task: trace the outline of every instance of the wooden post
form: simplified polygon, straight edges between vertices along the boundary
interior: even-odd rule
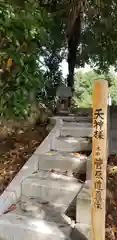
[[[92,150],[92,184],[91,215],[91,240],[105,240],[105,218],[106,196],[106,177],[107,155],[107,112],[108,90],[108,82],[104,80],[96,80],[94,84],[93,101],[93,129]]]

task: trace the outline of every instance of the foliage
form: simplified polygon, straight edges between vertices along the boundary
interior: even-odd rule
[[[117,104],[117,94],[116,96],[117,88],[117,76],[111,73],[107,74],[103,75],[105,74],[100,75],[93,71],[86,72],[84,73],[81,71],[80,71],[76,73],[75,78],[75,91],[74,98],[75,106],[78,107],[90,107],[92,104],[92,100],[93,84],[96,79],[104,79],[108,80],[109,90],[109,92],[111,96],[112,100],[112,104]]]
[[[2,0],[0,3],[0,111],[1,115],[16,116],[23,116],[24,117],[30,115],[31,105],[35,103],[42,102],[49,106],[54,105],[54,98],[57,86],[63,81],[61,72],[59,66],[63,59],[66,58],[66,49],[68,48],[68,62],[69,68],[68,83],[72,88],[74,83],[73,78],[75,65],[79,67],[87,63],[92,65],[107,74],[110,65],[116,66],[117,57],[117,27],[117,5],[115,0],[90,1],[82,0],[77,1],[73,0],[63,0],[59,1],[51,0],[46,1],[42,0]],[[91,80],[89,76],[87,80],[89,85],[88,90],[82,93],[83,85],[77,92],[78,96],[83,100],[82,104],[87,106],[91,101]],[[112,84],[110,90],[112,93],[113,103],[116,102],[115,89]],[[113,80],[115,85],[116,80]]]
[[[68,81],[68,85],[73,86],[73,79],[75,64],[79,67],[84,65],[86,63],[91,64],[95,69],[95,67],[104,72],[108,71],[110,65],[114,65],[116,68],[117,58],[117,14],[117,4],[116,0],[104,0],[100,1],[94,0],[87,1],[89,0],[62,0],[58,1],[52,0],[40,0],[41,3],[49,12],[57,14],[59,10],[59,15],[65,20],[68,45],[68,64],[69,70]]]
[[[33,3],[29,1],[25,3],[25,9],[15,5],[0,3],[0,67],[1,71],[0,76],[0,109],[1,115],[6,115],[11,116],[15,115],[15,116],[19,117],[20,115],[24,117],[30,114],[30,107],[33,100],[33,103],[40,100],[40,99],[45,102],[51,101],[55,94],[55,86],[62,80],[62,76],[59,67],[60,61],[61,63],[62,54],[60,50],[63,46],[63,42],[64,36],[61,31],[61,25],[59,19],[56,19],[56,15],[53,20],[45,10],[40,8],[38,2]],[[43,71],[41,67],[45,64],[47,71]],[[56,30],[56,23],[60,27]],[[42,57],[43,61],[40,61],[40,57]]]
[[[44,11],[50,15],[53,21],[56,15],[56,19],[61,19],[61,21],[57,20],[56,27],[62,27],[62,29],[66,30],[67,35],[73,34],[73,27],[78,16],[81,15],[81,32],[79,45],[77,49],[77,65],[79,66],[89,61],[94,63],[104,70],[107,69],[110,64],[116,64],[116,55],[117,48],[116,50],[117,36],[116,31],[117,19],[117,5],[116,0],[101,0],[103,1],[92,0],[88,1],[84,0],[80,1],[70,0],[62,0],[58,1],[54,0],[35,0],[37,1],[31,0],[26,1],[22,0],[21,1],[17,0],[16,1],[12,0],[7,1],[11,3],[19,6],[26,10],[30,10],[26,8],[27,4],[31,3],[31,7],[36,5],[36,9],[40,9]],[[77,24],[77,34],[79,29]],[[57,36],[58,38],[58,33]],[[59,37],[58,40],[59,42]]]
[[[91,0],[89,3],[89,6],[88,13],[85,17],[84,22],[84,26],[82,30],[81,39],[81,44],[77,53],[77,65],[83,66],[85,62],[86,63],[90,64],[94,68],[99,68],[97,69],[104,71],[102,72],[107,72],[109,68],[110,64],[116,67],[117,59],[117,6],[117,2],[114,0],[104,0],[100,2]]]

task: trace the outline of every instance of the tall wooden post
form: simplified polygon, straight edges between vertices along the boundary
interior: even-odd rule
[[[108,82],[104,80],[96,80],[94,84],[93,101],[93,129],[92,150],[92,195],[91,204],[92,202],[91,209],[91,240],[105,240],[105,218],[106,196],[106,177],[107,155],[107,113],[108,91]]]

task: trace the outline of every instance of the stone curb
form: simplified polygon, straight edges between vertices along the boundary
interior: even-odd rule
[[[21,194],[21,182],[26,178],[31,175],[34,171],[38,170],[38,165],[39,155],[48,152],[50,149],[52,140],[60,135],[61,124],[63,124],[63,121],[59,118],[54,120],[54,123],[56,123],[54,127],[49,134],[44,140],[34,153],[25,164],[19,172],[8,186],[5,190],[0,197],[0,215],[1,215],[13,204],[17,202]]]

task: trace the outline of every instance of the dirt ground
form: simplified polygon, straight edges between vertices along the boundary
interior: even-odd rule
[[[46,137],[47,133],[46,126],[38,126],[32,127],[32,126],[27,128],[24,130],[20,130],[16,132],[18,133],[14,133],[9,136],[0,139],[0,194],[2,193],[7,186],[12,180],[32,154],[43,140]]]

